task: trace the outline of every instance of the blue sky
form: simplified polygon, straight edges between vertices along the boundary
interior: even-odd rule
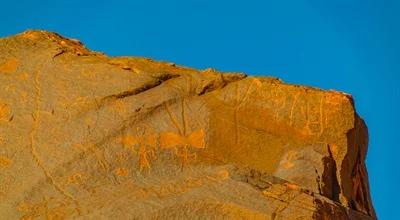
[[[126,55],[145,56],[202,69],[212,67],[222,71],[240,71],[250,74],[260,74],[277,76],[287,82],[343,91],[350,93],[355,97],[357,110],[369,126],[370,142],[367,162],[374,205],[380,219],[395,219],[397,212],[397,199],[400,195],[397,185],[400,179],[400,169],[397,163],[400,155],[399,137],[400,65],[400,1],[390,0],[337,0],[333,1],[301,0],[260,1],[212,0],[193,1],[189,0],[103,1],[47,1],[17,1],[5,0],[1,2],[0,17],[0,36],[11,35],[29,29],[44,29],[57,32],[63,35],[81,40],[91,49],[104,52],[109,55],[116,56]]]

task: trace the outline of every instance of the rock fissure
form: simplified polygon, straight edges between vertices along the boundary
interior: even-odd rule
[[[158,77],[154,80],[147,83],[137,88],[130,90],[125,91],[120,93],[108,96],[104,98],[103,99],[103,100],[110,99],[122,99],[131,96],[137,95],[139,94],[147,91],[161,85],[164,82],[171,79],[179,77],[179,75],[176,75],[164,74],[159,77]]]
[[[0,87],[4,89],[0,96],[0,131],[4,152],[16,152],[12,159],[3,158],[0,175],[0,215],[6,219],[30,218],[81,219],[168,219],[223,218],[266,219],[350,219],[371,220],[376,219],[369,193],[368,177],[365,162],[368,140],[367,128],[355,110],[353,100],[343,93],[287,84],[272,77],[251,77],[238,73],[222,73],[212,69],[202,71],[150,59],[125,57],[111,58],[89,50],[80,42],[45,31],[29,31],[18,35],[0,39]],[[32,127],[26,123],[31,121],[27,113],[32,113]],[[31,80],[32,92],[25,82]]]

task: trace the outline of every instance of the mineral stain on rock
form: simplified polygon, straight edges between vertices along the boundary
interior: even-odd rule
[[[355,111],[353,99],[350,95],[335,91],[326,91],[310,87],[287,84],[273,77],[254,77],[239,73],[222,73],[213,69],[199,70],[140,57],[108,57],[101,53],[90,51],[79,41],[66,38],[52,32],[31,30],[17,35],[0,39],[0,140],[0,216],[5,219],[241,219],[376,219],[370,196],[365,159],[368,143],[368,132],[365,124]]]
[[[5,103],[1,102],[1,99],[0,102],[0,122],[3,121],[9,121],[10,119],[10,114],[11,110],[9,105]]]
[[[18,64],[18,60],[14,58],[9,58],[11,59],[6,60],[2,63],[0,63],[0,73],[8,74],[13,73],[17,70]]]

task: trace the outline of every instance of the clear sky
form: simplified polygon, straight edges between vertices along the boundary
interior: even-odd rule
[[[336,0],[332,1],[310,0],[262,0],[258,1],[214,0],[172,0],[90,1],[77,0],[73,1],[49,0],[34,1],[18,0],[2,0],[0,11],[0,36],[11,35],[29,29],[44,29],[57,32],[65,36],[80,39],[89,48],[114,56],[129,55],[144,56],[202,69],[212,67],[222,71],[239,71],[254,75],[259,74],[276,76],[288,82],[344,91],[355,96],[357,110],[369,126],[370,142],[367,162],[374,205],[380,219],[398,219],[398,207],[400,172],[398,163],[400,155],[399,139],[400,135],[399,105],[400,97],[400,1],[392,0]]]

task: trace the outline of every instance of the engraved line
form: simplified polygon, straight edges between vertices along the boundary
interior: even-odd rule
[[[41,168],[45,175],[50,181],[50,182],[56,189],[58,191],[63,195],[68,198],[75,203],[78,214],[81,215],[80,206],[78,201],[70,194],[59,186],[54,179],[50,173],[46,168],[42,162],[37,151],[35,141],[35,136],[37,135],[37,131],[39,127],[40,121],[40,111],[41,99],[40,76],[40,72],[38,69],[35,73],[34,79],[35,97],[35,111],[32,116],[33,116],[33,124],[32,128],[30,132],[30,138],[31,152],[35,161],[40,168]]]

